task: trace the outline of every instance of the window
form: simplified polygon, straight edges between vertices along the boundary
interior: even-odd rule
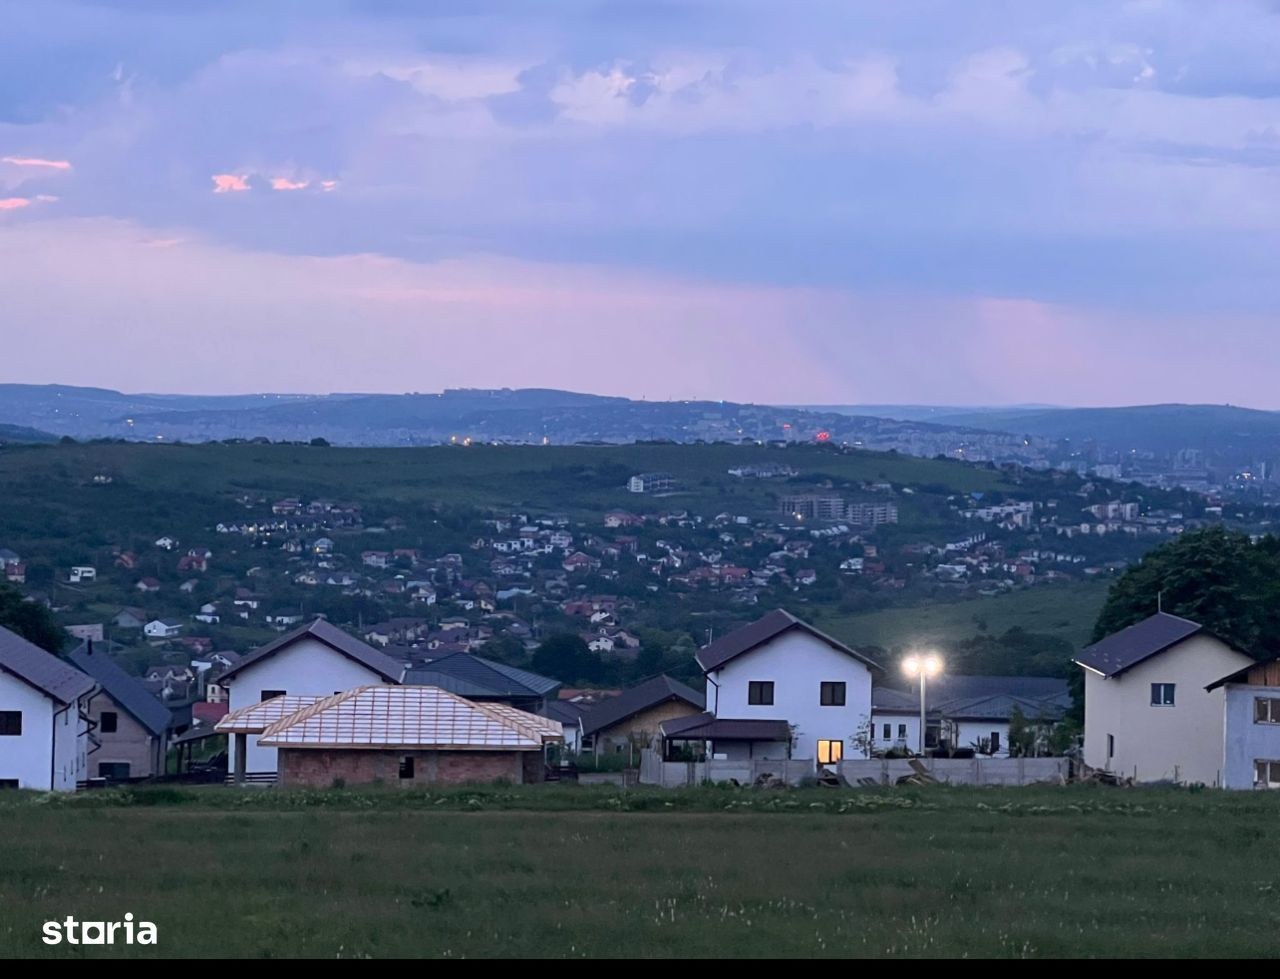
[[[9,789],[13,789],[15,790],[19,788],[19,779],[9,779],[0,779],[0,790]]]
[[[1001,737],[999,731],[992,731],[990,735],[990,750],[993,754],[998,753],[1001,749]]]
[[[891,724],[885,723],[883,726],[883,740],[887,741],[891,739]]]
[[[898,739],[905,741],[907,736],[907,725],[904,723],[898,725]]]
[[[22,711],[0,711],[0,736],[20,736],[22,733]]]
[[[820,689],[820,706],[846,706],[846,684],[842,682],[821,682]]]
[[[105,711],[100,714],[100,731],[103,733],[116,733],[118,729],[118,713]]]
[[[1255,786],[1271,788],[1280,788],[1280,761],[1272,760],[1255,760]]]
[[[1169,683],[1153,683],[1151,686],[1151,706],[1173,706],[1175,703],[1175,684]]]
[[[413,779],[415,771],[415,759],[411,756],[402,756],[399,765],[399,779]]]
[[[131,772],[131,767],[129,763],[111,762],[103,762],[98,764],[98,777],[113,780],[129,779]]]
[[[286,690],[262,690],[260,693],[260,702],[262,702],[286,695]]]
[[[1109,761],[1115,754],[1115,739],[1113,734],[1107,734],[1107,757]]]
[[[826,765],[841,762],[843,755],[843,741],[837,740],[819,740],[817,744],[818,748],[818,763]]]
[[[750,681],[748,685],[748,705],[772,705],[774,701],[774,681]]]
[[[1256,697],[1255,702],[1255,723],[1264,724],[1280,724],[1280,698],[1272,698]]]

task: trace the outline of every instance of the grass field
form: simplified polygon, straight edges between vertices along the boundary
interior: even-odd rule
[[[1078,649],[1089,643],[1091,631],[1106,598],[1109,579],[1023,589],[991,598],[979,598],[956,602],[933,601],[926,604],[892,608],[854,615],[832,615],[821,620],[822,628],[848,643],[880,646],[892,650],[927,647],[987,632],[998,636],[1014,626],[1029,632],[1066,639]]]
[[[56,799],[13,794],[0,800],[0,956],[136,955],[281,957],[690,956],[1272,956],[1280,954],[1280,888],[1273,844],[1280,794],[1065,788],[755,792],[750,790],[628,791],[566,787],[452,789],[434,793],[342,790],[302,793],[221,789],[110,791]],[[41,924],[48,919],[121,920],[126,911],[158,925],[159,945],[98,947],[41,944]]]

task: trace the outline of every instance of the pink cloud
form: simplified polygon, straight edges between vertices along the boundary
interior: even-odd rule
[[[241,192],[250,190],[247,176],[225,173],[211,176],[214,186],[213,193]]]
[[[28,198],[13,197],[0,199],[0,211],[21,209],[30,206],[31,202]]]
[[[73,167],[70,162],[65,160],[52,160],[40,158],[7,156],[0,158],[0,162],[26,167],[39,167],[60,170],[69,170]]]
[[[273,190],[280,191],[291,191],[304,189],[310,185],[310,181],[305,180],[299,181],[295,181],[285,177],[277,177],[271,179],[271,186]]]
[[[337,186],[338,182],[335,180],[325,180],[321,182],[321,187],[323,191],[328,192],[334,190]]]

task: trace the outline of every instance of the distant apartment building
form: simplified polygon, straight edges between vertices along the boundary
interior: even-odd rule
[[[851,524],[864,527],[875,527],[887,524],[897,524],[899,517],[897,504],[890,502],[854,502],[848,504],[846,511],[846,517]]]
[[[784,495],[779,502],[780,511],[798,518],[806,519],[835,521],[845,519],[847,504],[843,497],[836,495],[820,494]]]
[[[674,490],[676,483],[674,476],[669,473],[658,472],[641,474],[631,477],[628,483],[628,488],[630,492],[639,494],[668,492]]]

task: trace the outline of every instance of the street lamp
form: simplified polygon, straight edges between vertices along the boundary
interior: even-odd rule
[[[924,756],[926,733],[926,696],[927,678],[938,675],[943,667],[942,659],[938,655],[930,653],[921,655],[908,655],[903,662],[903,668],[907,675],[913,677],[918,676],[920,689],[920,714],[919,743],[920,755]]]

